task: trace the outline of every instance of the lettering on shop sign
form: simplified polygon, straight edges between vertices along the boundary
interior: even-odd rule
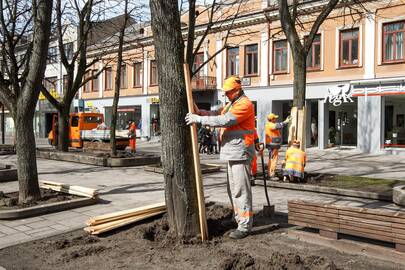
[[[325,103],[328,102],[337,107],[338,106],[342,105],[344,103],[350,103],[354,102],[352,98],[351,88],[350,84],[347,84],[343,85],[337,85],[336,87],[332,87],[328,89],[328,93],[324,100]]]

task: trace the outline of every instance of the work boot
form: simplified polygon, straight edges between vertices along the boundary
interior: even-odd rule
[[[229,235],[230,238],[235,239],[242,239],[248,236],[249,234],[249,232],[248,231],[244,231],[236,230],[232,232]]]

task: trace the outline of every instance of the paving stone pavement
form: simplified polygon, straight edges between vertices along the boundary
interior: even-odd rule
[[[54,181],[83,186],[99,189],[102,200],[99,204],[56,213],[18,220],[8,221],[0,221],[0,248],[46,237],[82,228],[89,217],[106,213],[164,201],[164,183],[162,175],[144,171],[143,167],[108,168],[76,163],[38,159],[39,179]],[[355,150],[338,151],[334,150],[320,150],[312,148],[307,150],[309,158],[307,172],[322,172],[352,174],[374,177],[404,179],[405,173],[405,161],[391,156],[381,156],[360,154]],[[359,206],[371,205],[394,210],[395,206],[389,203],[370,200],[282,189],[270,189],[269,195],[278,212],[286,213],[288,199],[314,199],[325,202],[331,202],[348,205]],[[212,201],[229,204],[229,200],[226,191],[226,173],[223,168],[221,172],[203,175],[204,186],[206,201]],[[266,201],[263,188],[256,185],[253,189],[253,196],[254,210],[261,210]],[[159,152],[159,143],[154,143],[141,142],[137,145],[139,150],[151,152]],[[6,183],[0,183],[0,190],[6,193],[18,190],[18,185],[15,181]],[[217,155],[202,155],[202,163],[226,164],[219,160]],[[0,163],[16,164],[16,155],[11,156],[0,156]],[[279,158],[282,159],[284,150]]]

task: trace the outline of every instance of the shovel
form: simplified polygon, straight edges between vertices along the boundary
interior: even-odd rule
[[[260,143],[258,146],[258,149],[260,154],[262,166],[263,177],[265,194],[267,203],[268,204],[263,206],[263,215],[265,216],[272,217],[274,214],[275,210],[274,205],[271,205],[270,202],[267,187],[267,175],[265,170],[264,157],[263,153],[264,151],[264,143]]]

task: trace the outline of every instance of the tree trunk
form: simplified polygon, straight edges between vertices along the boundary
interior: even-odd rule
[[[112,110],[112,114],[110,128],[110,139],[111,153],[112,157],[117,155],[116,142],[116,133],[117,113],[119,99],[120,85],[120,81],[121,65],[117,65],[117,74],[115,80],[115,88],[113,101]]]
[[[24,112],[18,112],[15,120],[16,128],[16,140],[17,162],[17,166],[19,185],[19,204],[32,202],[41,198],[38,182],[37,166],[36,159],[36,154],[35,139],[33,127],[33,116],[29,117]]]
[[[57,149],[64,152],[67,152],[69,148],[70,142],[70,128],[69,124],[70,116],[70,108],[61,104],[60,109],[58,112],[58,119],[59,117],[58,124],[58,142]]]
[[[184,46],[181,34],[180,19],[177,1],[155,0],[150,0],[152,23],[158,69],[158,77],[161,112],[162,142],[162,160],[165,183],[165,197],[171,232],[180,238],[185,239],[196,237],[199,232],[198,205],[193,163],[190,128],[185,123],[184,117],[188,111],[183,68],[184,56]]]
[[[294,74],[293,97],[293,106],[299,108],[297,109],[301,109],[303,108],[305,104],[306,88],[306,54],[299,52],[298,51],[295,55],[294,60]]]

